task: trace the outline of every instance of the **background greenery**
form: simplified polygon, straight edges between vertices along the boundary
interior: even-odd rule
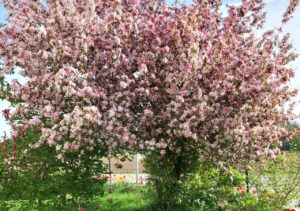
[[[162,208],[159,200],[159,196],[151,181],[143,186],[126,183],[121,183],[113,184],[107,183],[103,185],[95,182],[89,186],[90,188],[94,186],[97,191],[93,194],[87,194],[88,197],[82,198],[80,202],[73,200],[72,193],[67,193],[65,205],[58,203],[53,192],[45,195],[45,197],[54,196],[43,201],[42,207],[28,198],[22,200],[17,198],[4,201],[0,210],[9,210],[13,211],[22,210],[78,210],[79,204],[85,210],[108,210],[122,211],[141,210],[176,210],[180,211],[197,210],[209,211],[220,210],[251,210],[266,211],[279,209],[286,211],[291,200],[299,200],[299,161],[295,152],[286,156],[280,156],[275,162],[271,160],[267,160],[262,164],[255,163],[249,172],[250,182],[250,189],[247,193],[246,186],[245,173],[232,169],[232,174],[228,175],[210,166],[201,164],[196,174],[190,176],[188,180],[181,186],[180,192],[177,193],[178,200],[175,204],[172,209]],[[39,182],[37,186],[42,185]]]

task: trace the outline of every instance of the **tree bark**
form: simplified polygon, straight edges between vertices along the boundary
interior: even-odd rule
[[[249,173],[247,168],[245,172],[246,176],[246,190],[249,195],[250,190],[249,177]]]

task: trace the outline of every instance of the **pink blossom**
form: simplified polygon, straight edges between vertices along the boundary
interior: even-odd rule
[[[5,165],[6,164],[10,164],[12,160],[11,158],[4,158]]]
[[[286,23],[290,20],[288,19],[291,19],[292,15],[296,9],[300,2],[300,0],[290,0],[290,3],[285,13],[284,13],[282,22],[285,23]]]
[[[10,113],[10,109],[4,109],[2,112],[3,115],[6,120],[10,119],[9,118]]]
[[[65,142],[64,145],[64,149],[67,150],[70,148],[70,143],[69,142]]]
[[[24,130],[22,129],[20,129],[19,133],[21,137],[24,137]]]
[[[17,151],[15,149],[13,152],[13,157],[15,158],[17,154]]]
[[[51,136],[48,140],[49,147],[50,145],[51,147],[54,143],[54,141],[52,137]]]
[[[13,134],[11,135],[13,140],[15,141],[17,139],[17,135],[15,134]]]

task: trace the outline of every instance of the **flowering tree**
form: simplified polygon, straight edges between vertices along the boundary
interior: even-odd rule
[[[12,97],[23,101],[18,103],[14,114],[22,117],[20,124],[25,127],[35,125],[40,127],[42,134],[40,140],[33,145],[37,147],[45,143],[55,147],[60,158],[68,151],[76,151],[82,154],[94,150],[96,146],[101,146],[113,153],[120,149],[151,150],[159,153],[163,156],[168,152],[180,153],[184,150],[197,149],[200,160],[210,160],[225,168],[240,159],[252,160],[267,154],[274,155],[274,151],[267,148],[273,143],[278,143],[289,134],[282,126],[293,117],[292,109],[286,110],[282,107],[296,95],[296,91],[289,88],[288,83],[295,73],[287,65],[296,58],[288,39],[289,35],[279,36],[281,28],[263,32],[261,36],[257,36],[257,30],[261,30],[265,21],[264,4],[262,0],[244,0],[241,6],[228,6],[228,15],[222,16],[220,10],[221,0],[194,0],[192,5],[176,5],[170,6],[163,0],[81,0],[38,1],[26,0],[22,1],[2,0],[7,10],[7,25],[2,25],[0,32],[0,52],[3,63],[3,74],[11,74],[16,66],[21,68],[20,74],[29,80],[23,85],[15,79],[11,85],[13,92]],[[282,21],[287,22],[299,1],[292,1]],[[67,135],[69,141],[63,141]]]

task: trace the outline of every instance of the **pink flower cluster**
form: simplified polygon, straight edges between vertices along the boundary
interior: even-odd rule
[[[295,11],[300,2],[300,0],[290,0],[290,3],[285,13],[284,13],[282,22],[285,23],[287,23],[292,17],[292,15]]]
[[[4,160],[4,163],[9,164],[14,160],[17,156],[16,144],[15,143],[19,137],[24,137],[24,129],[22,125],[20,125],[16,126],[13,122],[12,116],[10,112],[10,109],[4,109],[2,112],[2,114],[6,121],[8,121],[11,125],[12,130],[11,135],[11,141],[13,141],[15,146],[13,150],[6,154],[7,142],[9,140],[6,135],[6,132],[4,132],[4,139],[2,142],[1,154]]]

